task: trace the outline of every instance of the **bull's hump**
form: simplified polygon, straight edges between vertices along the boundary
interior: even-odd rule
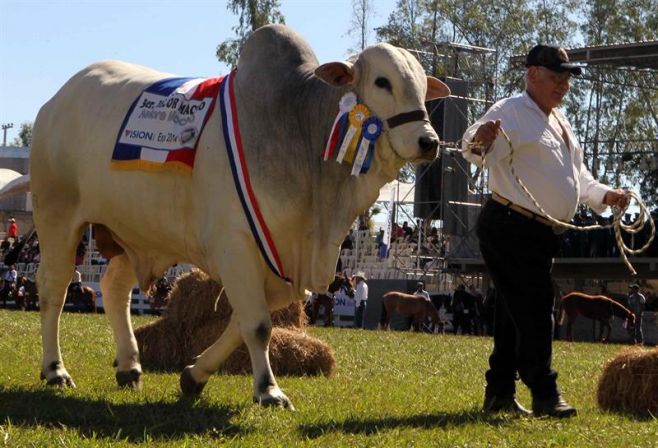
[[[116,60],[107,60],[93,63],[82,72],[88,75],[95,76],[106,79],[136,78],[156,78],[154,79],[176,76],[171,74],[155,70],[142,65],[124,61]]]
[[[302,36],[284,25],[267,25],[256,30],[247,40],[241,51],[238,63],[238,67],[254,64],[260,65],[294,67],[304,64],[318,65],[317,59],[312,49]]]

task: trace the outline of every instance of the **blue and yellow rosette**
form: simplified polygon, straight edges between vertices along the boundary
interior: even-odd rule
[[[376,116],[370,116],[362,122],[361,139],[357,153],[356,155],[351,173],[354,176],[367,172],[374,156],[375,144],[376,141],[383,131],[383,122]]]

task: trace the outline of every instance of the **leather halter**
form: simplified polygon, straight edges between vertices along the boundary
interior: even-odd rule
[[[421,121],[430,122],[428,115],[426,110],[414,110],[416,111],[404,112],[387,119],[386,122],[389,129],[411,122],[417,121]]]

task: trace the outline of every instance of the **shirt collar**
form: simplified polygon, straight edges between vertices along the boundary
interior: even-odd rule
[[[541,114],[541,116],[546,118],[546,120],[548,120],[548,116],[541,110],[537,104],[529,95],[525,89],[522,95],[524,102],[525,105],[531,109],[533,109],[537,112]]]

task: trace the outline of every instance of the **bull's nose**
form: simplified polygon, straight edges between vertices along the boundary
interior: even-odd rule
[[[435,152],[437,149],[439,144],[439,140],[437,138],[424,136],[419,138],[418,142],[421,153]]]

